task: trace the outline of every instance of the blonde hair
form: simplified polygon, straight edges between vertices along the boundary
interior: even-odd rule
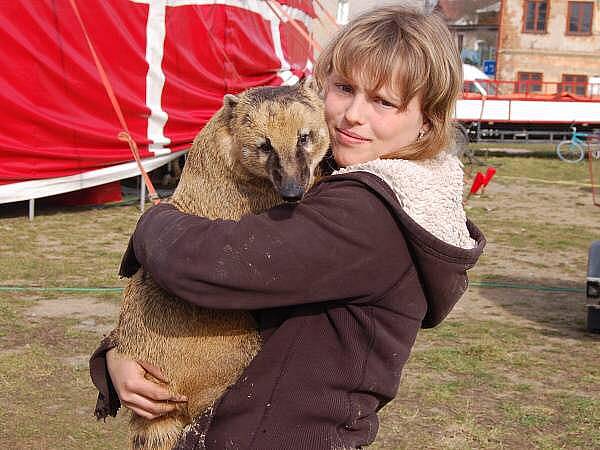
[[[458,51],[450,32],[441,17],[436,14],[427,14],[403,7],[391,6],[367,11],[347,24],[333,39],[320,55],[315,66],[314,75],[319,87],[323,89],[330,74],[335,73],[347,79],[366,83],[365,89],[374,93],[387,85],[403,99],[400,107],[403,111],[416,95],[420,100],[424,122],[430,126],[423,137],[408,145],[389,153],[381,158],[425,159],[436,155],[452,144],[455,130],[452,118],[456,100],[462,88],[462,65]]]

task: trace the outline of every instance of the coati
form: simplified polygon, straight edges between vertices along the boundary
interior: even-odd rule
[[[315,169],[329,147],[329,134],[325,122],[323,105],[312,80],[289,86],[252,88],[236,96],[226,95],[222,106],[195,139],[188,155],[180,181],[170,202],[182,211],[211,218],[238,219],[247,214],[263,211],[283,201],[298,201],[313,181]],[[113,332],[117,353],[133,359],[146,361],[159,367],[170,382],[169,387],[174,393],[187,396],[188,400],[178,411],[151,421],[132,413],[130,424],[130,447],[136,449],[172,449],[184,427],[207,408],[234,382],[260,349],[260,338],[251,315],[243,311],[224,311],[203,309],[172,297],[159,287],[142,267],[130,280],[125,290],[117,329]]]

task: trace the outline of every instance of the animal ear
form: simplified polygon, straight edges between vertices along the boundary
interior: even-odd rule
[[[319,90],[317,83],[314,77],[312,76],[306,76],[306,77],[302,79],[299,81],[299,85],[304,89],[309,90],[313,90],[314,92],[318,92]]]
[[[240,98],[232,94],[226,94],[223,98],[223,117],[228,121],[232,120],[233,115],[233,111],[238,103],[240,102]]]
[[[239,97],[236,96],[232,94],[226,94],[223,98],[223,106],[230,110],[234,108],[239,102],[240,101]]]

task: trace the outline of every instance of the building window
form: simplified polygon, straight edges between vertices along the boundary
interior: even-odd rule
[[[562,81],[560,87],[560,92],[569,92],[581,96],[585,96],[587,88],[588,81],[588,77],[586,75],[582,75],[562,74]]]
[[[593,2],[568,2],[567,29],[567,34],[580,34],[587,35],[591,34],[591,30],[593,11]]]
[[[464,35],[462,34],[458,34],[457,36],[457,40],[458,48],[459,52],[462,51],[464,42]]]
[[[518,72],[518,80],[515,92],[528,94],[531,93],[540,93],[542,90],[542,86],[543,74],[536,72]]]
[[[523,27],[523,32],[536,33],[546,33],[546,27],[548,11],[548,2],[545,0],[526,0],[524,8],[525,13]]]

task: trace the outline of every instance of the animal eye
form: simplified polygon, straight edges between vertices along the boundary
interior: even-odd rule
[[[309,139],[309,133],[299,134],[298,143],[301,145],[305,145],[308,143]]]
[[[266,154],[268,154],[272,153],[273,149],[271,142],[269,138],[266,138],[265,142],[264,142],[258,146],[258,149],[262,152]]]

